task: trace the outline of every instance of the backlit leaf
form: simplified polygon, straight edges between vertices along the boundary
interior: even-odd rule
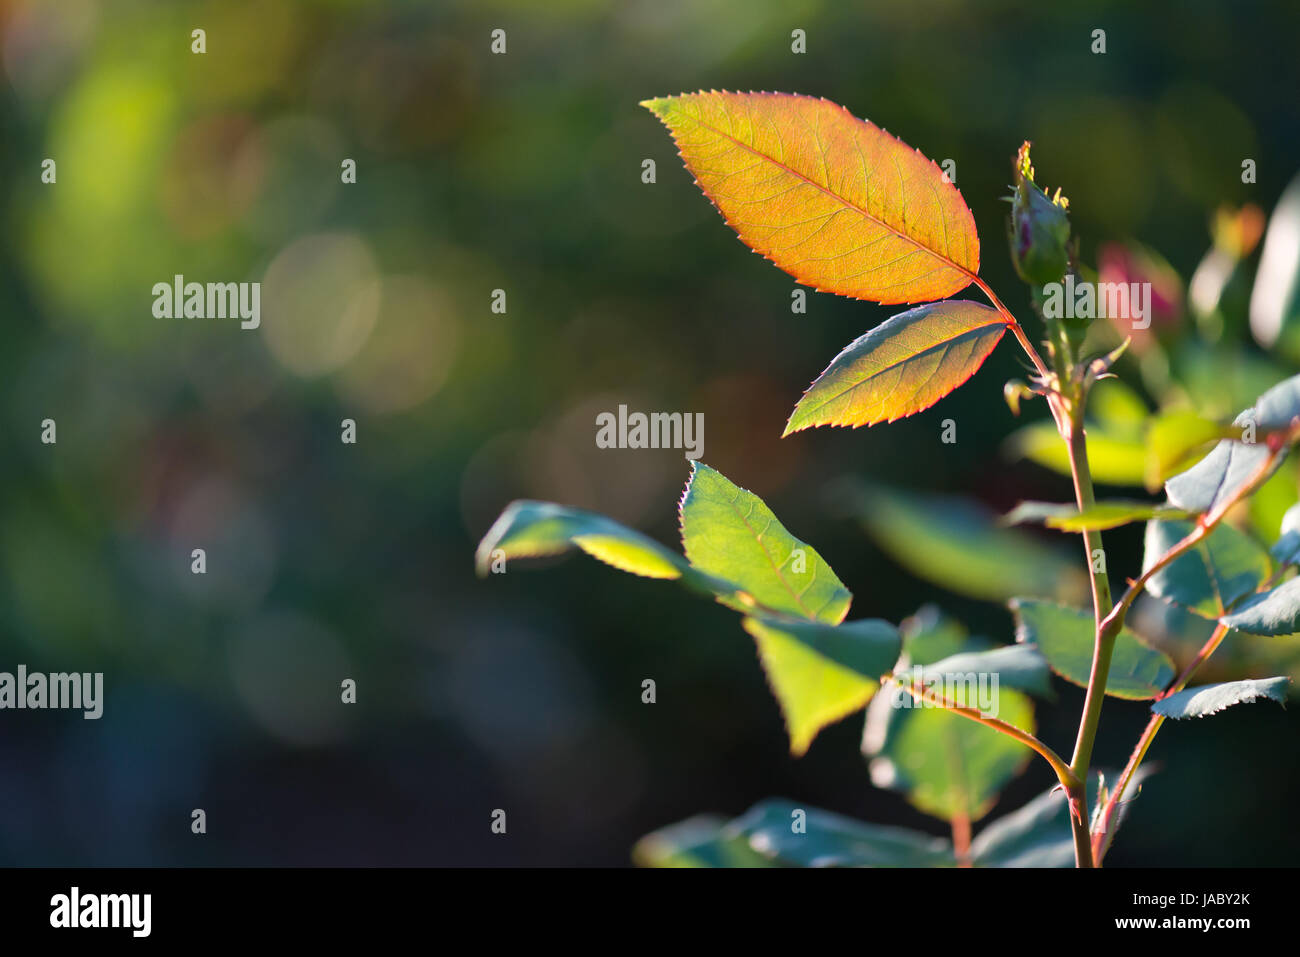
[[[690,564],[688,560],[638,532],[599,514],[546,502],[520,500],[509,504],[481,541],[476,554],[476,567],[481,576],[491,572],[498,561],[558,555],[575,547],[620,570],[650,578],[673,579],[698,594],[707,595],[739,611],[778,615],[788,613],[808,617],[801,612],[789,610],[780,600],[776,605],[766,605],[741,585]],[[833,591],[832,576],[822,563],[822,584],[814,593]],[[808,568],[820,567],[814,563],[815,551],[807,550]],[[851,596],[843,590],[841,618]]]
[[[1121,486],[1142,486],[1144,482],[1147,449],[1140,435],[1128,435],[1107,431],[1103,425],[1088,426],[1086,434],[1086,446],[1092,477],[1099,483]],[[1005,448],[1012,457],[1026,458],[1061,475],[1072,475],[1068,450],[1052,421],[1040,421],[1021,428],[1008,437]]]
[[[575,546],[600,560],[621,570],[651,578],[674,579],[682,577],[686,564],[683,558],[653,540],[602,515],[545,502],[522,500],[510,503],[483,538],[476,553],[476,567],[481,576],[487,574],[495,558],[539,557],[560,554]]]
[[[865,706],[879,686],[878,679],[892,670],[900,652],[901,643],[897,628],[885,621],[867,619],[834,626],[815,622],[789,622],[747,617],[743,625],[755,640],[768,681],[783,711],[793,755],[804,755],[819,730]]]
[[[1154,519],[1169,520],[1189,517],[1189,513],[1163,505],[1131,501],[1112,500],[1099,502],[1081,512],[1075,505],[1066,503],[1022,502],[1005,517],[1004,521],[1009,524],[1040,522],[1051,528],[1072,532],[1110,529],[1136,521]]]
[[[821,556],[810,546],[791,535],[758,496],[735,485],[718,472],[696,461],[679,509],[686,558],[695,569],[738,585],[766,608],[802,618],[838,625],[847,613],[852,596]]]
[[[1150,420],[1147,432],[1146,488],[1150,491],[1155,492],[1173,475],[1191,465],[1197,452],[1210,442],[1226,438],[1228,434],[1239,435],[1239,430],[1205,418],[1189,410],[1177,410],[1161,413]]]
[[[713,91],[647,100],[642,103],[669,128],[687,168],[742,241],[803,283],[823,291],[888,304],[932,301],[950,296],[968,285],[979,271],[979,243],[973,218],[958,190],[934,163],[876,126],[823,99],[780,93],[734,93]]]
[[[1144,481],[1147,451],[1143,433],[1149,413],[1143,400],[1130,388],[1117,379],[1106,379],[1097,383],[1089,399],[1086,445],[1092,478],[1099,483],[1124,486],[1141,486]],[[1067,477],[1072,475],[1068,449],[1052,421],[1044,420],[1027,425],[1007,438],[1006,449],[1011,456],[1026,458]]]
[[[1240,703],[1251,703],[1263,697],[1284,704],[1290,679],[1286,677],[1274,677],[1266,679],[1249,679],[1186,689],[1157,702],[1151,707],[1154,713],[1170,718],[1181,719],[1208,716]]]
[[[895,316],[851,343],[809,387],[791,415],[784,434],[819,425],[857,426],[893,421],[926,409],[970,378],[985,360],[1008,327],[995,309],[974,302],[950,300],[921,306]]]
[[[1256,635],[1272,636],[1293,634],[1300,631],[1300,578],[1294,578],[1271,590],[1245,599],[1228,614],[1219,619],[1222,623],[1234,629]]]
[[[1072,683],[1086,688],[1090,677],[1095,647],[1095,626],[1092,612],[1036,600],[1017,599],[1009,603],[1017,619],[1016,640],[1035,644],[1054,671]],[[1153,698],[1163,690],[1174,677],[1173,664],[1166,655],[1147,646],[1130,629],[1122,628],[1115,641],[1105,694],[1116,697],[1137,700]]]
[[[1151,577],[1146,588],[1151,595],[1185,606],[1203,617],[1218,618],[1237,601],[1252,593],[1270,572],[1270,561],[1263,549],[1248,536],[1230,525],[1220,523],[1199,543]],[[1184,521],[1151,522],[1146,527],[1143,567],[1144,571],[1152,566],[1171,548],[1192,531],[1194,524]]]

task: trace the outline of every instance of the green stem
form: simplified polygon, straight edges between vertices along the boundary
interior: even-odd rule
[[[1092,868],[1093,859],[1086,801],[1086,777],[1097,727],[1115,638],[1101,626],[1111,606],[1109,583],[1104,567],[1104,552],[1099,570],[1093,554],[1102,548],[1100,531],[1089,530],[1083,534],[1093,599],[1097,635],[1092,672],[1072,764],[1063,770],[1053,765],[1069,798],[1077,867]],[[1087,455],[1083,414],[1087,387],[1079,386],[1071,403],[1055,389],[1047,397],[1052,415],[1068,446],[1077,504],[1081,512],[1096,503]],[[976,277],[975,282],[1003,316],[1034,365],[1042,381],[1049,384],[1055,377],[1058,390],[1068,379],[1060,371],[1053,377],[1016,319],[986,283]],[[1064,352],[1059,348],[1054,351],[1059,361],[1065,361]]]
[[[1092,593],[1096,628],[1093,661],[1070,770],[1079,781],[1086,782],[1097,731],[1117,628],[1113,630],[1102,627],[1111,606],[1111,597],[1100,532],[1091,529],[1083,535]],[[1086,450],[1086,434],[1083,422],[1083,393],[1081,389],[1079,397],[1071,409],[1067,440],[1077,505],[1081,512],[1091,508],[1096,502]],[[1079,805],[1071,817],[1076,849],[1076,865],[1081,868],[1094,867],[1085,799],[1080,795],[1072,795]]]

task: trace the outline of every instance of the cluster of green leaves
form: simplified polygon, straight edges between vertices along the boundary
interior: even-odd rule
[[[759,656],[784,715],[793,753],[803,754],[821,728],[865,706],[898,660],[901,642],[897,627],[877,619],[845,621],[853,596],[815,549],[791,535],[761,499],[702,463],[695,465],[680,503],[684,557],[603,516],[547,503],[520,501],[510,505],[479,544],[478,561],[481,572],[495,559],[557,554],[574,546],[621,570],[651,578],[674,579],[697,592],[711,596],[742,614],[742,626],[755,640]]]
[[[1162,406],[1154,413],[1139,393],[1104,375],[1121,354],[1114,327],[1048,329],[1055,377],[1033,350],[1019,325],[979,276],[980,248],[973,217],[955,186],[925,156],[826,100],[791,95],[709,92],[645,101],[670,130],[687,168],[743,242],[803,283],[826,292],[883,303],[925,303],[891,318],[846,346],[796,403],[783,434],[818,426],[858,426],[890,422],[928,408],[970,378],[1011,328],[1036,366],[1035,387],[1007,385],[1014,412],[1022,395],[1047,395],[1055,418],[1021,428],[1007,443],[1012,452],[1069,476],[1077,465],[1059,439],[1071,402],[1088,406],[1087,459],[1100,482],[1167,490],[1164,502],[1117,499],[1086,505],[1028,502],[1002,518],[973,502],[855,482],[842,486],[844,497],[874,539],[907,569],[955,593],[1007,603],[1015,618],[1015,643],[998,644],[975,636],[930,606],[897,626],[878,619],[846,620],[852,596],[820,554],[788,532],[762,500],[701,463],[694,466],[680,506],[683,555],[600,515],[548,503],[519,500],[507,508],[478,547],[479,570],[500,559],[557,554],[575,547],[627,573],[676,581],[739,612],[785,719],[792,754],[803,755],[822,728],[866,708],[862,750],[877,785],[899,791],[917,809],[952,824],[954,840],[871,825],[772,799],[733,821],[700,816],[651,834],[635,849],[638,862],[655,865],[726,866],[804,865],[941,866],[1069,865],[1078,850],[1065,795],[1052,791],[964,839],[1038,750],[1093,813],[1093,838],[1104,853],[1124,812],[1097,775],[1083,782],[1035,736],[1034,699],[1052,699],[1051,675],[1088,687],[1104,611],[1084,608],[1089,578],[1064,552],[1015,526],[1030,522],[1085,536],[1134,522],[1148,523],[1142,583],[1151,594],[1238,632],[1274,636],[1300,630],[1300,509],[1285,454],[1300,408],[1300,375],[1269,389],[1230,424],[1225,409],[1194,401],[1213,354],[1163,328],[1142,341],[1140,375]],[[1104,695],[1152,704],[1157,719],[1198,717],[1261,698],[1283,701],[1288,678],[1247,679],[1185,690],[1171,659],[1128,627],[1117,628]],[[1011,243],[1013,262],[1036,294],[1074,262],[1064,198],[1038,191],[1025,144],[1017,160]],[[1200,330],[1229,328],[1231,290],[1249,244],[1239,223],[1234,254],[1220,236],[1218,287],[1201,295]],[[1290,297],[1274,327],[1292,329],[1300,260],[1260,278]],[[1247,529],[1223,523],[1223,512],[1261,484],[1262,470],[1272,470]],[[996,677],[996,716],[983,708],[969,677]],[[993,306],[946,298],[974,282]],[[1081,361],[1072,388],[1062,378],[1087,353],[1107,356],[1099,371]]]
[[[997,717],[1029,733],[1035,729],[1031,695],[1050,699],[1049,661],[1022,635],[1021,644],[998,646],[971,636],[957,623],[928,608],[898,627],[878,619],[845,620],[853,597],[823,558],[810,546],[790,534],[762,500],[702,463],[694,467],[679,507],[684,556],[606,517],[549,503],[522,501],[511,504],[481,541],[476,559],[484,574],[495,560],[560,554],[575,547],[623,571],[647,577],[674,580],[739,612],[785,719],[792,754],[803,754],[821,729],[869,705],[863,746],[875,779],[905,794],[916,807],[943,820],[977,820],[988,814],[1000,790],[1033,757],[1029,747],[993,729],[938,707],[906,707],[912,696],[894,687],[879,696],[882,679],[960,689],[954,704],[975,706],[962,698],[965,676],[998,674]],[[639,860],[677,861],[679,851],[662,850],[700,837],[702,822],[695,820],[647,842]],[[694,850],[705,861],[752,857],[719,831]],[[938,846],[923,834],[885,830],[909,849]],[[1078,643],[1061,652],[1064,669],[1085,652],[1092,639],[1085,632]],[[811,813],[810,834],[838,819],[821,811]],[[766,819],[778,804],[750,813]],[[951,848],[930,862],[952,861]],[[1058,837],[1070,852],[1068,827]]]

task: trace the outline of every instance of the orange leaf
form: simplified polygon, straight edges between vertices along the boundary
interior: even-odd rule
[[[742,241],[800,281],[821,291],[888,304],[930,301],[950,296],[974,281],[979,268],[979,244],[974,220],[959,191],[930,160],[886,132],[824,99],[777,93],[733,93],[713,91],[643,101],[670,129],[687,168]]]
[[[848,345],[811,385],[793,411],[784,435],[815,425],[857,426],[895,420],[926,409],[973,376],[1008,328],[997,311],[981,304],[962,300],[949,300],[921,306],[895,316]]]

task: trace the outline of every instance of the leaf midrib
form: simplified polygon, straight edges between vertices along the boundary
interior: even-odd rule
[[[978,279],[978,274],[948,257],[925,245],[915,238],[830,189],[828,185],[824,186],[783,162],[753,147],[727,132],[684,111],[682,115],[688,117],[698,125],[730,141],[753,155],[769,162],[834,199],[847,209],[855,211],[867,219],[967,277],[972,283]],[[940,216],[944,224],[946,238],[946,217]],[[882,135],[889,135],[882,130]]]
[[[832,402],[861,387],[871,380],[891,370],[916,360],[940,348],[948,348],[962,338],[1006,323],[999,319],[967,329],[947,339],[941,340],[923,349],[895,362],[883,366],[843,389],[827,397],[817,405],[809,408],[808,413],[816,412]]]

